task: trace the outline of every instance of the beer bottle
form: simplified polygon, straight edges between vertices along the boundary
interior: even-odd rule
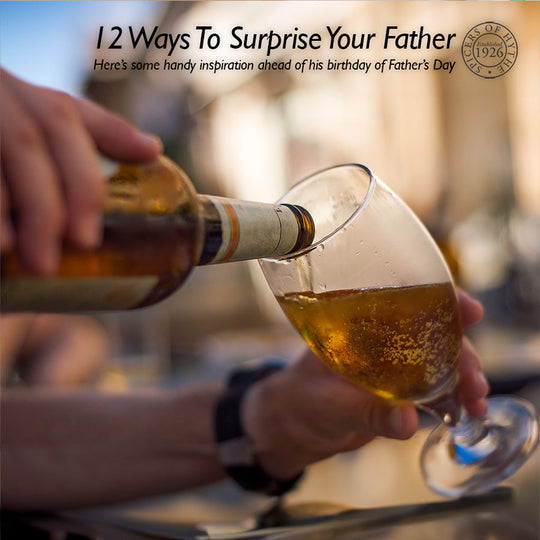
[[[298,206],[265,204],[197,194],[187,175],[169,159],[161,157],[152,162],[140,164],[108,164],[107,196],[103,220],[104,234],[102,245],[94,250],[77,249],[65,244],[57,272],[52,276],[43,278],[29,275],[14,252],[3,255],[1,269],[1,311],[63,312],[109,310],[123,310],[146,306],[157,302],[173,293],[184,281],[194,266],[260,258],[279,258],[309,245],[313,241],[314,227],[312,218],[304,208]]]

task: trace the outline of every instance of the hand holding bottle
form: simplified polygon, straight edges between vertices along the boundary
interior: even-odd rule
[[[2,174],[0,247],[2,255],[2,311],[86,311],[96,309],[128,309],[156,302],[175,291],[195,265],[282,255],[306,246],[313,240],[312,220],[305,211],[292,205],[270,205],[205,196],[198,199],[191,182],[180,168],[160,154],[162,145],[155,136],[143,133],[123,118],[88,101],[79,100],[60,92],[31,85],[2,70],[1,104]],[[113,160],[105,183],[102,155]],[[160,220],[140,218],[147,215],[160,216]],[[130,194],[126,199],[126,185]]]
[[[98,152],[118,160],[144,162],[157,158],[162,146],[156,137],[140,131],[127,120],[88,101],[77,99],[61,92],[26,83],[2,69],[0,93],[2,150],[1,155],[2,180],[0,245],[2,252],[15,248],[27,269],[36,274],[51,274],[57,266],[64,238],[77,247],[88,248],[97,246],[101,239],[101,215],[105,193]]]

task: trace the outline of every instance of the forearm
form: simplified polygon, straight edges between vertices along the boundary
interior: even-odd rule
[[[222,478],[223,472],[216,454],[212,431],[212,413],[220,385],[206,385],[182,391],[158,391],[124,394],[105,394],[92,391],[65,392],[5,391],[2,398],[2,506],[7,509],[38,509],[42,510],[86,506],[186,489]]]

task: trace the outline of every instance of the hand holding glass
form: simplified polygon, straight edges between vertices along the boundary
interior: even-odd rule
[[[469,417],[459,402],[458,379],[462,333],[458,302],[451,276],[437,245],[413,212],[363,165],[349,164],[326,169],[297,184],[279,202],[299,205],[308,210],[315,222],[315,238],[312,245],[280,260],[261,260],[261,267],[272,290],[287,317],[319,358],[344,377],[384,398],[397,402],[409,401],[432,414],[442,422],[429,436],[421,456],[422,471],[429,486],[443,496],[458,496],[488,490],[513,473],[533,451],[538,439],[538,427],[532,405],[520,399],[507,397],[490,398],[487,419],[480,420]]]

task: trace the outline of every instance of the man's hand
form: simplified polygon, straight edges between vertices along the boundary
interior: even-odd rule
[[[74,98],[64,93],[28,84],[1,69],[0,103],[1,155],[1,217],[0,242],[1,252],[16,248],[24,265],[35,274],[49,274],[55,271],[60,256],[62,240],[66,239],[77,247],[90,248],[98,246],[101,239],[101,220],[105,191],[99,160],[99,152],[119,160],[144,162],[156,158],[161,150],[161,143],[153,136],[140,131],[125,119],[90,102]]]
[[[266,471],[277,478],[288,479],[298,473],[307,465],[338,453],[357,449],[377,436],[406,440],[414,434],[418,426],[418,416],[415,408],[411,403],[393,404],[353,384],[331,370],[308,350],[300,360],[288,369],[277,373],[255,385],[245,397],[243,412],[244,426],[254,442],[255,451]],[[468,340],[464,338],[460,366],[461,378],[460,387],[464,404],[472,416],[481,416],[487,409],[485,398],[488,392],[488,385],[483,375],[478,358]],[[459,295],[463,324],[468,325],[478,322],[483,316],[482,306],[461,291]]]

